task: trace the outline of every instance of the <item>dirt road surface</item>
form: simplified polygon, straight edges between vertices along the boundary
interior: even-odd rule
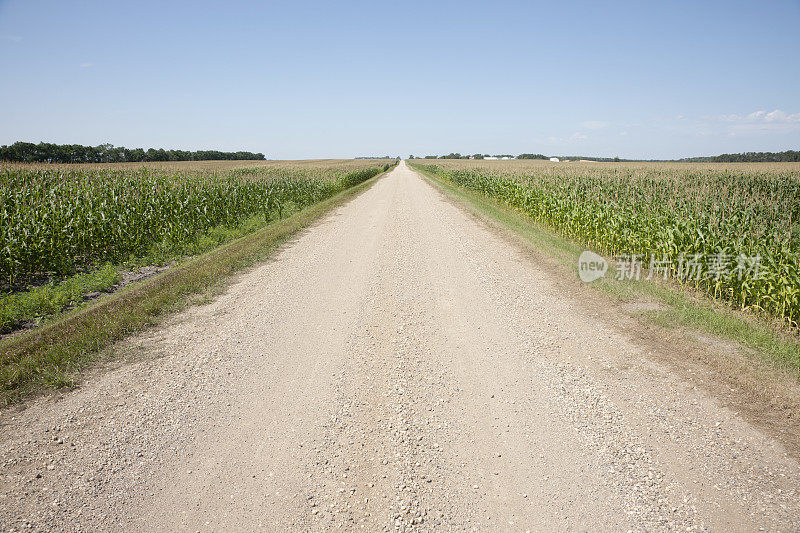
[[[243,274],[215,301],[193,308],[119,347],[129,360],[91,374],[82,388],[1,413],[0,520],[1,530],[226,531],[279,530],[629,530],[796,531],[800,526],[800,465],[777,444],[711,397],[648,357],[647,347],[571,293],[523,253],[447,201],[429,183],[402,164],[373,187],[289,244],[271,261]]]

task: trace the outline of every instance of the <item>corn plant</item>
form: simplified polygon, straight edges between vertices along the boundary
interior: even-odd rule
[[[92,269],[104,263],[116,263],[140,256],[157,246],[175,249],[190,246],[215,226],[235,227],[248,217],[261,214],[268,220],[283,217],[287,206],[301,208],[317,202],[380,173],[384,167],[360,162],[356,164],[337,163],[331,166],[307,165],[266,166],[234,170],[221,174],[191,172],[153,171],[146,168],[109,170],[11,167],[0,169],[0,285],[9,288],[35,276],[61,276]]]

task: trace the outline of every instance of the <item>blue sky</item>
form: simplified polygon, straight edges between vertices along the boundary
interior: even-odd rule
[[[800,5],[799,1],[725,2],[316,2],[153,2],[0,0],[0,145],[18,141],[94,144],[109,142],[121,146],[262,151],[270,158],[347,157],[372,154],[513,153],[578,154],[643,158],[667,158],[744,151],[800,150]]]

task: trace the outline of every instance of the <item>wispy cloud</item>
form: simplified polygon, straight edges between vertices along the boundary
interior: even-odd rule
[[[22,37],[17,35],[2,35],[0,38],[4,40],[15,42],[20,42],[22,39]]]
[[[588,137],[585,133],[581,132],[576,132],[571,135],[570,139],[573,140],[584,140],[588,139]]]
[[[787,124],[800,123],[800,113],[789,114],[782,110],[777,109],[772,111],[759,110],[743,116],[735,114],[706,116],[702,117],[711,120],[732,123],[763,124]]]
[[[85,62],[78,65],[82,68],[90,68],[94,66],[94,64],[90,62]]]
[[[778,109],[770,111],[760,110],[745,114],[726,114],[704,115],[691,117],[679,115],[668,127],[694,135],[704,137],[712,136],[729,137],[794,133],[800,131],[800,113],[791,113]]]

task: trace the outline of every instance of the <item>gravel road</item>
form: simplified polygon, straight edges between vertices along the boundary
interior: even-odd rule
[[[117,362],[93,372],[79,390],[41,398],[0,413],[0,530],[152,531],[347,530],[626,530],[797,531],[800,526],[800,465],[774,440],[649,356],[647,347],[578,296],[564,291],[552,274],[442,197],[429,183],[402,164],[387,177],[286,246],[274,259],[240,276],[220,297],[171,318],[167,323],[119,345]]]

